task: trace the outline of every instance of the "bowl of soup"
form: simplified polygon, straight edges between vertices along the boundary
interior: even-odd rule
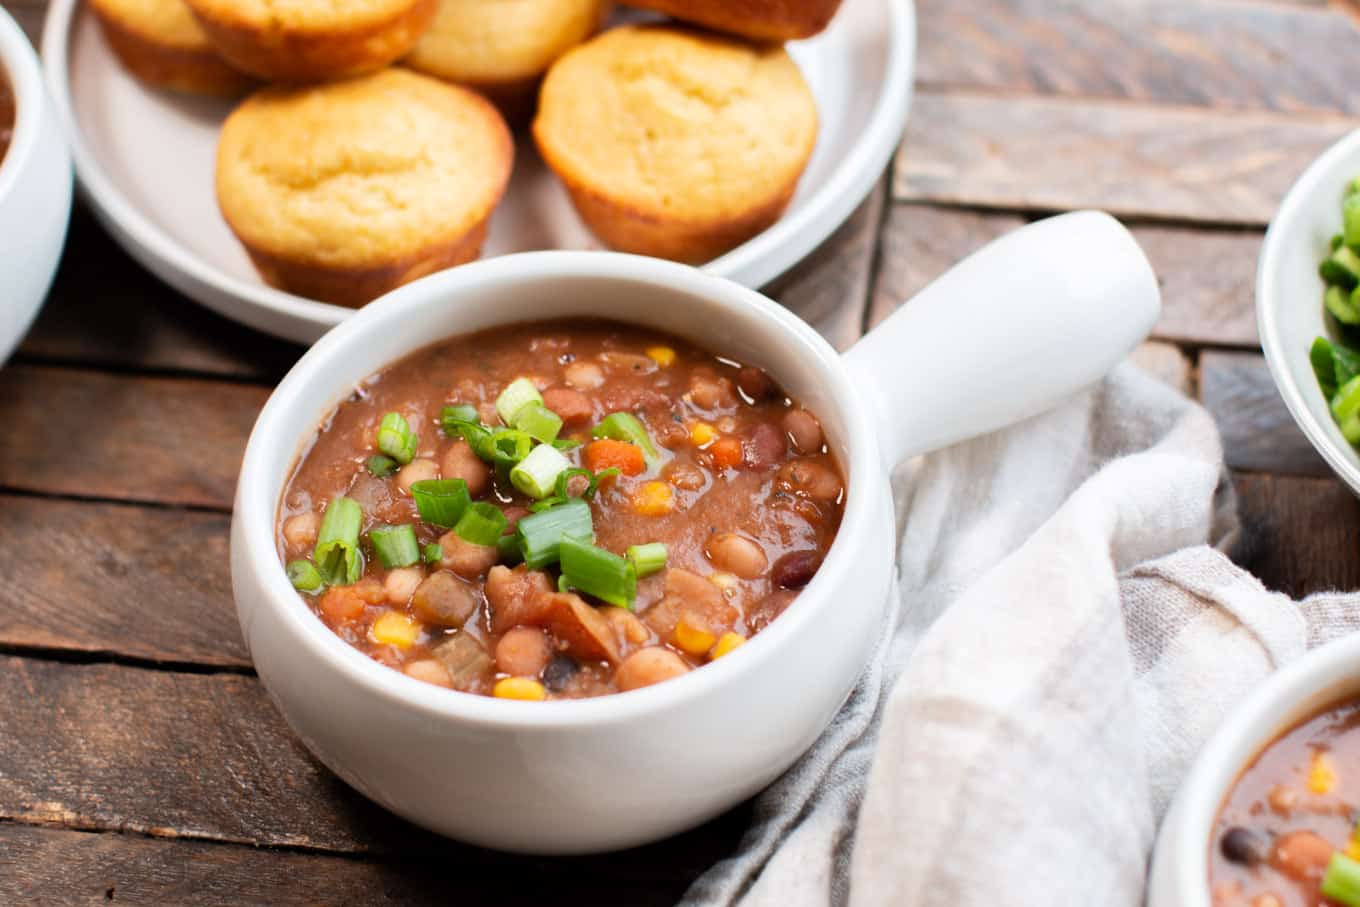
[[[1032,225],[964,262],[842,356],[797,317],[755,292],[679,264],[613,253],[532,252],[463,267],[419,281],[371,305],[321,339],[276,389],[250,437],[238,486],[230,554],[240,624],[262,680],[303,742],[347,783],[403,817],[460,840],[514,851],[575,854],[641,844],[698,824],[761,789],[792,763],[827,726],[890,625],[886,611],[896,544],[888,468],[904,458],[1025,418],[1098,378],[1149,331],[1159,306],[1155,278],[1135,242],[1111,217],[1089,211]],[[993,285],[996,273],[1007,273],[1007,305],[981,325],[962,304]]]
[[[0,8],[0,237],[4,238],[0,246],[0,365],[7,359],[32,322],[47,295],[64,245],[72,198],[71,163],[64,136],[49,102],[37,57],[24,32],[7,12]]]
[[[1316,649],[1270,677],[1237,707],[1202,751],[1165,818],[1155,852],[1148,896],[1150,907],[1315,907],[1360,905],[1360,669],[1360,636],[1348,637]]]

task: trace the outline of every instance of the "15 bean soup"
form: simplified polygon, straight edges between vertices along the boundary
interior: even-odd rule
[[[815,416],[785,395],[764,372],[703,351],[677,338],[604,322],[555,322],[497,329],[448,341],[414,354],[369,380],[331,414],[291,476],[280,507],[277,544],[294,585],[322,621],[359,651],[418,680],[470,693],[529,700],[579,698],[630,690],[673,678],[730,653],[780,614],[817,571],[843,517],[844,481]]]
[[[11,141],[16,115],[15,99],[11,88],[4,74],[0,71],[0,163],[4,159]]]
[[[1319,905],[1360,906],[1360,836],[1357,832],[1357,809],[1360,805],[1360,701],[1331,708],[1301,723],[1272,742],[1241,774],[1225,801],[1215,824],[1210,856],[1211,899],[1214,907],[1312,907]]]

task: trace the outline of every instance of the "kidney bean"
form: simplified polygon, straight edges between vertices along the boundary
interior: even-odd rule
[[[784,431],[771,423],[761,423],[756,426],[743,444],[743,461],[748,468],[755,470],[763,470],[772,468],[782,460],[787,452],[787,438]]]
[[[687,673],[690,669],[683,659],[673,651],[662,647],[653,646],[641,649],[624,660],[620,665],[615,675],[616,684],[620,690],[627,691],[655,684]]]
[[[746,366],[738,371],[737,384],[742,393],[752,402],[760,402],[772,394],[775,389],[774,383],[764,371],[756,367]]]
[[[544,405],[555,413],[563,420],[564,426],[570,427],[588,422],[592,419],[594,412],[591,400],[578,390],[566,387],[551,387],[542,392]]]
[[[776,586],[787,589],[801,589],[809,583],[819,569],[822,559],[819,552],[811,550],[789,552],[780,557],[775,563],[771,571],[771,580]]]
[[[799,452],[805,454],[819,453],[823,443],[823,435],[821,427],[815,416],[803,409],[792,409],[785,414],[783,422],[785,429]]]

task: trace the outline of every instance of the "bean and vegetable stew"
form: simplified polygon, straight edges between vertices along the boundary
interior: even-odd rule
[[[3,161],[10,144],[16,116],[15,100],[12,90],[3,73],[0,73],[0,161]]]
[[[1210,856],[1210,882],[1213,907],[1315,907],[1320,904],[1360,907],[1360,772],[1360,701],[1327,709],[1291,729],[1274,741],[1245,769],[1225,801],[1216,822]]]
[[[676,338],[614,324],[573,322],[514,326],[458,338],[415,354],[367,381],[330,416],[294,471],[281,505],[277,543],[293,584],[321,619],[343,639],[375,659],[422,681],[466,692],[529,700],[580,698],[639,688],[680,675],[729,653],[779,615],[819,568],[841,521],[845,484],[815,416],[790,399],[760,370],[714,356]]]

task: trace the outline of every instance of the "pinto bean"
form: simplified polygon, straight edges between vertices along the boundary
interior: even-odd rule
[[[705,553],[714,566],[744,579],[754,579],[763,574],[768,566],[768,560],[762,548],[755,542],[736,533],[721,533],[711,538],[706,547]]]
[[[552,580],[542,571],[526,569],[522,566],[512,569],[498,565],[489,570],[485,584],[485,592],[491,613],[493,632],[502,633],[517,625],[540,624],[548,606],[547,598],[553,590]]]
[[[424,574],[422,568],[413,566],[391,570],[385,578],[384,585],[388,603],[397,606],[405,606],[411,599],[416,589],[424,579]]]
[[[805,454],[819,453],[823,444],[823,433],[819,422],[813,414],[803,409],[791,409],[784,415],[783,425],[798,452]]]
[[[748,468],[755,470],[763,470],[772,468],[782,460],[787,452],[787,437],[785,432],[771,423],[760,423],[753,430],[743,444],[743,461]]]
[[[428,459],[415,459],[400,469],[396,475],[396,483],[401,490],[409,494],[411,487],[415,482],[431,480],[439,478],[439,465],[432,460]]]
[[[771,572],[771,579],[774,585],[786,589],[800,589],[807,585],[815,575],[821,564],[822,558],[821,554],[814,550],[803,550],[786,553],[776,561]]]
[[[314,545],[318,536],[321,518],[317,513],[309,511],[292,516],[285,521],[283,527],[283,536],[289,546],[296,549],[306,548]]]
[[[738,371],[737,385],[745,396],[753,402],[759,402],[765,399],[773,393],[775,388],[774,382],[770,378],[763,370],[752,366],[745,366]]]
[[[1311,831],[1295,831],[1282,836],[1277,840],[1270,858],[1271,865],[1284,874],[1299,881],[1321,880],[1334,849],[1330,842]]]
[[[426,622],[443,626],[461,628],[474,613],[478,605],[478,598],[474,588],[447,571],[439,571],[425,579],[415,590],[411,599],[411,606],[417,617]]]
[[[687,673],[690,669],[684,660],[674,652],[664,647],[655,646],[641,649],[623,661],[616,672],[615,681],[621,691],[628,691],[652,685]]]
[[[440,465],[441,475],[447,479],[458,478],[464,480],[472,497],[479,497],[487,488],[491,479],[491,468],[476,455],[465,441],[459,439],[444,452]]]
[[[813,460],[800,459],[787,462],[778,473],[778,483],[787,490],[800,492],[817,501],[832,501],[840,496],[842,489],[841,479],[831,468]]]
[[[544,405],[558,415],[563,421],[564,426],[571,427],[589,422],[594,414],[593,406],[589,398],[578,390],[566,387],[551,387],[542,392]]]
[[[684,463],[679,463],[670,468],[668,479],[670,483],[677,488],[684,490],[697,490],[703,487],[707,480],[703,471],[692,465]]]
[[[535,677],[547,666],[552,654],[548,639],[540,628],[533,627],[519,627],[509,631],[500,638],[495,650],[496,667],[499,671],[514,676]]]
[[[567,366],[564,372],[564,377],[567,384],[576,389],[584,391],[597,389],[605,383],[605,376],[600,366],[592,362],[582,361],[576,361]]]
[[[475,544],[464,539],[455,532],[449,531],[440,538],[439,543],[442,549],[441,566],[466,579],[475,579],[483,575],[495,565],[499,558],[499,551],[496,546],[487,546]]]
[[[735,406],[736,400],[731,380],[718,376],[707,370],[696,370],[691,376],[689,386],[689,398],[693,404],[701,409],[711,411]]]

